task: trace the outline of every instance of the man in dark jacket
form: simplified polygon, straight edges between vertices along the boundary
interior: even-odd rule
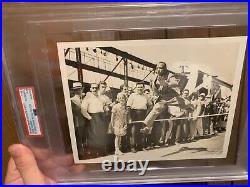
[[[76,140],[79,157],[83,157],[85,153],[87,136],[86,122],[81,113],[81,105],[83,97],[83,88],[81,83],[79,82],[75,82],[74,81],[73,86],[71,89],[71,104],[72,108],[73,118],[74,123]]]

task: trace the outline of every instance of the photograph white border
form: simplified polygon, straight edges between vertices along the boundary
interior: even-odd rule
[[[241,78],[243,65],[244,60],[247,41],[247,36],[239,36],[235,37],[227,37],[205,38],[190,38],[170,39],[136,40],[111,41],[106,41],[72,42],[61,42],[57,43],[61,74],[64,95],[67,115],[69,128],[72,147],[74,160],[75,163],[97,163],[92,161],[84,160],[79,160],[74,127],[72,109],[70,98],[70,94],[69,89],[66,68],[67,70],[67,65],[65,64],[64,49],[66,48],[89,47],[108,47],[112,46],[113,47],[127,45],[132,45],[136,43],[137,46],[144,45],[146,40],[152,46],[155,41],[158,45],[160,41],[161,42],[168,42],[168,44],[182,42],[185,40],[185,42],[197,43],[210,42],[221,44],[227,45],[229,43],[235,42],[239,43],[239,50],[234,74],[234,78],[231,98],[231,102],[230,109],[228,117],[227,128],[225,135],[224,141],[223,150],[222,154],[218,155],[209,156],[205,155],[204,157],[194,158],[189,159],[203,159],[222,158],[226,158],[228,150],[235,112],[237,101]],[[186,160],[190,158],[186,158],[182,160]],[[157,160],[149,160],[152,161],[159,161]]]

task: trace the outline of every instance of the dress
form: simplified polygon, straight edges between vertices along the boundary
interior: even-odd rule
[[[117,136],[122,136],[126,135],[127,123],[127,114],[125,106],[122,106],[122,105],[118,103],[119,104],[114,105],[112,109],[112,112],[114,116],[113,118],[113,122],[114,134]]]

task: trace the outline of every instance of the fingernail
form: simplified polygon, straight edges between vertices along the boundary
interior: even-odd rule
[[[12,145],[8,148],[8,151],[10,154],[14,152],[16,148],[14,147],[16,146]]]
[[[20,154],[20,150],[18,145],[14,144],[16,145],[12,145],[8,148],[8,152],[12,155],[10,156],[18,156]]]

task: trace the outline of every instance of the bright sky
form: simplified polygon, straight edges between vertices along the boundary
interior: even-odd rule
[[[143,45],[139,44],[137,45],[117,46],[118,49],[128,52],[128,53],[136,56],[153,63],[156,63],[160,61],[164,61],[168,64],[169,68],[173,70],[180,65],[194,65],[198,67],[198,69],[215,76],[231,84],[233,83],[235,69],[238,56],[239,43],[234,42],[228,43],[208,42],[208,39],[204,42],[192,42],[188,41],[182,39],[177,42],[167,42],[170,40],[164,40],[164,42],[158,42],[155,40],[149,41],[145,41]]]
[[[72,48],[79,47],[84,48],[88,47],[92,48],[101,47],[113,47],[148,61],[152,63],[156,63],[160,61],[163,61],[167,63],[169,69],[178,72],[180,65],[187,65],[190,67],[195,67],[194,69],[198,69],[213,76],[216,76],[220,79],[232,85],[236,76],[240,76],[239,72],[242,72],[239,68],[243,60],[239,60],[242,54],[243,45],[246,45],[247,37],[218,37],[216,38],[197,38],[175,39],[144,40],[114,41],[108,41],[76,42],[67,43],[63,44],[65,48],[71,47]],[[239,75],[235,75],[237,71]]]

